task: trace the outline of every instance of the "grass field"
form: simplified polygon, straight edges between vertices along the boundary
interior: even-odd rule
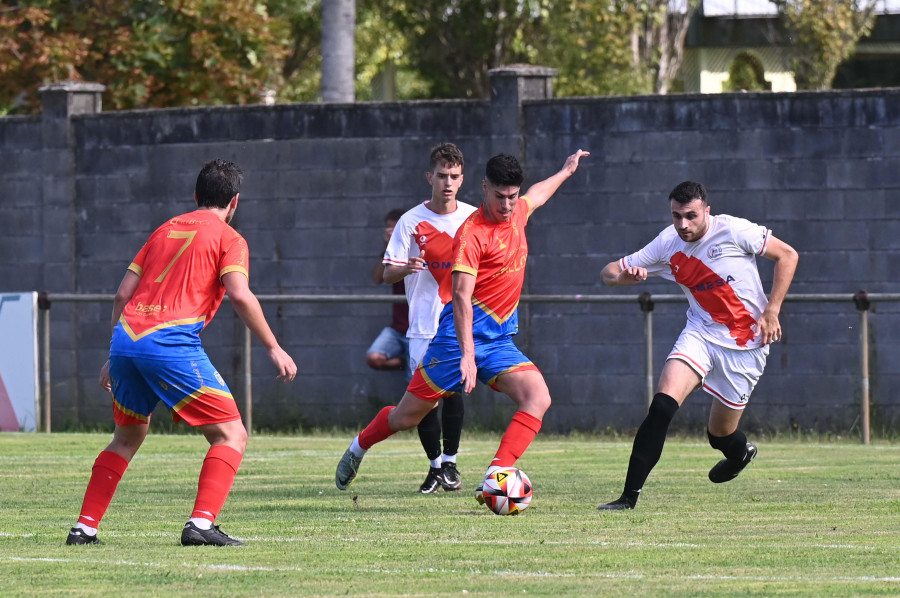
[[[759,440],[760,456],[737,480],[719,486],[709,483],[705,474],[719,456],[699,439],[670,439],[635,511],[598,513],[596,505],[619,497],[631,443],[590,437],[539,437],[519,464],[535,483],[535,501],[521,517],[498,517],[476,503],[471,493],[499,442],[496,436],[466,436],[459,456],[465,491],[426,496],[414,493],[426,473],[418,440],[407,432],[371,450],[354,485],[345,493],[333,487],[334,468],[350,436],[253,436],[235,486],[218,523],[247,547],[180,547],[180,529],[190,511],[206,442],[193,435],[151,436],[128,470],[101,528],[102,546],[64,546],[67,530],[73,525],[94,458],[110,439],[106,434],[0,434],[0,596],[434,596],[900,596],[900,445]]]

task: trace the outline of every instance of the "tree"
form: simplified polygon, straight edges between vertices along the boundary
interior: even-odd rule
[[[390,22],[393,29],[402,33],[405,38],[409,68],[417,73],[428,89],[428,96],[435,98],[485,98],[489,96],[488,69],[516,62],[534,62],[538,58],[537,47],[533,42],[552,0],[360,0],[368,9],[380,11]]]
[[[40,85],[66,78],[101,82],[107,86],[106,101],[114,108],[159,107],[193,105],[239,104],[257,102],[264,87],[280,88],[280,67],[285,52],[281,43],[288,28],[270,18],[264,5],[253,0],[21,0],[16,4],[4,2],[0,21],[0,104],[9,107],[18,101],[18,111],[35,112],[40,109],[36,91]]]
[[[559,95],[614,95],[667,93],[683,61],[686,35],[690,21],[699,4],[699,0],[650,0],[646,1],[612,0],[556,0],[547,12],[546,35],[541,55],[547,58],[547,64],[560,70],[556,89]]]
[[[686,35],[693,15],[699,6],[699,0],[649,0],[641,2],[617,2],[631,18],[632,26],[630,37],[632,53],[632,63],[639,74],[648,80],[653,93],[664,95],[668,92],[683,62]]]
[[[723,84],[723,91],[765,91],[771,89],[771,84],[764,79],[764,69],[760,60],[750,52],[742,52],[734,58],[729,67],[729,77]]]
[[[354,43],[356,16],[356,0],[323,0],[322,5],[322,61],[321,96],[324,101],[333,101],[352,102],[355,98],[355,81],[354,77],[355,51]]]
[[[858,40],[870,32],[876,17],[876,0],[769,0],[777,5],[786,20],[795,48],[792,64],[797,89],[809,89],[830,90],[838,65],[854,52]]]
[[[273,19],[284,24],[285,29],[279,29],[283,34],[280,44],[287,50],[281,68],[281,86],[275,90],[277,99],[284,101],[314,101],[319,97],[321,77],[321,35],[322,27],[320,0],[266,0],[267,11]]]

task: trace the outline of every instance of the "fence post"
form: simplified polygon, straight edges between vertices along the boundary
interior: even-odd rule
[[[253,417],[252,410],[252,377],[251,373],[252,369],[251,356],[251,332],[249,328],[245,326],[244,329],[243,357],[244,379],[245,410],[245,425],[248,436],[252,433],[252,421]]]
[[[491,96],[490,104],[491,144],[493,148],[520,156],[526,156],[524,130],[523,101],[551,99],[553,95],[553,79],[557,74],[557,70],[550,67],[524,64],[513,64],[488,70],[488,80]]]
[[[41,313],[41,352],[40,354],[42,373],[41,379],[42,383],[42,392],[43,398],[42,413],[38,414],[38,422],[43,418],[44,432],[49,434],[51,431],[51,399],[50,366],[50,318],[49,318],[51,303],[49,295],[46,291],[41,291],[38,296],[38,306]]]
[[[870,396],[869,373],[869,345],[868,322],[868,313],[870,302],[866,292],[862,290],[853,295],[853,299],[857,309],[860,313],[860,352],[861,374],[861,436],[863,444],[869,444],[870,440]]]
[[[643,292],[638,297],[638,301],[641,309],[644,314],[645,363],[645,374],[647,406],[649,407],[652,401],[654,394],[653,348],[653,324],[652,313],[654,308],[654,304],[651,292]]]

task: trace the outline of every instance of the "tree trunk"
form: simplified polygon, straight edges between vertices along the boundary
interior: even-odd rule
[[[354,45],[356,10],[356,0],[322,0],[322,54],[321,97],[324,102],[355,102],[355,50]]]

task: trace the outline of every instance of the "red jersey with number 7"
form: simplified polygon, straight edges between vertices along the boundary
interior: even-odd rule
[[[212,320],[226,293],[221,277],[230,272],[240,272],[248,277],[248,251],[246,242],[240,234],[211,211],[199,209],[170,219],[153,233],[127,269],[141,277],[134,295],[126,305],[113,333],[110,354],[170,358],[177,358],[202,352],[199,333]]]

